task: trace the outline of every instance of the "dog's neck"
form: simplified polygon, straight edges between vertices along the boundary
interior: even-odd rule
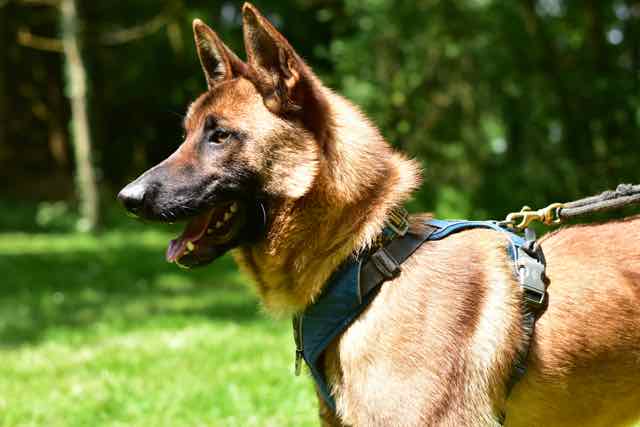
[[[266,239],[260,243],[235,250],[234,255],[239,264],[253,276],[266,309],[273,314],[289,314],[302,310],[318,297],[332,272],[351,254],[367,249],[383,229],[385,219],[392,208],[402,204],[419,184],[419,164],[393,151],[374,126],[349,102],[327,90],[325,95],[329,101],[326,138],[322,142],[323,152],[321,156],[319,172],[310,191],[299,199],[276,200],[270,208],[270,224]]]

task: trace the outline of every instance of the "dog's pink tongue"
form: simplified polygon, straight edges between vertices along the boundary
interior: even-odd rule
[[[213,210],[211,210],[196,217],[189,221],[181,235],[177,238],[170,241],[169,245],[166,252],[166,258],[168,262],[174,262],[180,258],[184,254],[186,246],[189,241],[193,242],[199,240],[204,235],[210,220]]]

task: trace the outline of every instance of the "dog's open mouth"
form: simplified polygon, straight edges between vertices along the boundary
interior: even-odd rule
[[[166,254],[167,262],[173,262],[184,267],[192,267],[207,264],[235,245],[235,241],[246,221],[246,211],[242,203],[232,201],[214,207],[189,220],[184,230],[180,236],[170,242]]]

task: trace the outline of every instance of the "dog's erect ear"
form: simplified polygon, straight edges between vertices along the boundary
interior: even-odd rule
[[[257,71],[261,80],[259,85],[267,106],[273,113],[281,113],[293,108],[301,95],[298,86],[305,72],[305,66],[288,42],[262,14],[250,3],[245,3],[242,10],[243,14],[243,25],[244,41],[248,64]]]
[[[214,31],[199,19],[193,20],[193,29],[197,53],[201,63],[206,79],[209,90],[217,83],[237,76],[243,73],[246,68],[246,64],[235,55],[221,40]]]

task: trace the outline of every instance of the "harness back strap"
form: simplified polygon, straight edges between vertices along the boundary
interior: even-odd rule
[[[423,228],[419,234],[410,233],[391,240],[387,245],[382,247],[372,254],[367,262],[364,263],[360,271],[360,277],[359,286],[361,298],[377,288],[385,281],[390,280],[398,276],[401,271],[400,265],[414,253],[439,228],[429,224],[425,224]]]

